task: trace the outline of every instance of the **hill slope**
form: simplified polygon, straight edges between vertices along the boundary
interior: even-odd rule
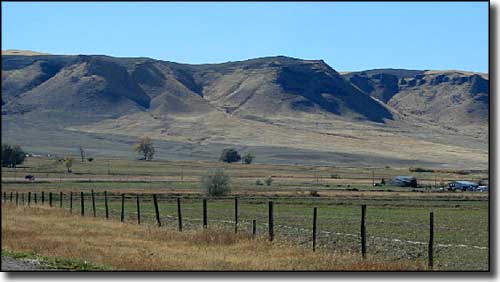
[[[102,154],[112,154],[101,150],[113,146],[112,155],[131,155],[128,148],[137,136],[148,135],[159,141],[185,145],[187,154],[204,151],[212,159],[218,152],[220,147],[235,144],[244,148],[261,152],[260,160],[286,162],[337,162],[353,164],[389,163],[408,164],[419,163],[458,166],[470,165],[481,166],[487,164],[487,135],[489,94],[487,77],[481,74],[383,69],[345,74],[341,75],[321,60],[303,60],[279,56],[218,64],[190,65],[144,58],[117,58],[106,56],[2,55],[2,131],[5,140],[22,144],[35,151],[67,151],[83,140]],[[166,145],[165,150],[173,154],[172,150]],[[55,146],[56,137],[60,145]]]

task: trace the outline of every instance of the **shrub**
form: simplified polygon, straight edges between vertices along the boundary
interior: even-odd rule
[[[267,186],[271,186],[271,185],[273,181],[273,180],[272,176],[269,176],[265,181]]]
[[[16,167],[16,165],[21,164],[24,162],[26,155],[25,153],[19,145],[2,144],[1,159],[1,166],[4,167],[8,166],[12,167]]]
[[[243,162],[246,164],[251,164],[253,160],[256,157],[250,153],[246,154],[243,158]]]
[[[230,177],[226,174],[225,174],[223,169],[216,169],[208,172],[202,179],[202,186],[206,194],[210,196],[222,196],[228,194],[230,191]]]
[[[221,154],[219,161],[227,162],[228,163],[237,162],[241,160],[241,157],[237,150],[233,148],[227,148],[229,149],[224,149]]]
[[[262,181],[258,179],[259,180],[256,180],[255,184],[259,186],[262,186],[263,184],[263,182]]]
[[[320,196],[317,190],[310,190],[309,193],[310,196],[315,197],[320,197]]]
[[[95,159],[94,158],[90,157],[86,159],[89,161],[87,162],[91,162]]]

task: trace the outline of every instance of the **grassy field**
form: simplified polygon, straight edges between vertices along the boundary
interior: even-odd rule
[[[441,183],[452,179],[487,180],[487,171],[434,170],[427,168],[428,172],[416,172],[404,167],[359,168],[351,167],[317,167],[311,166],[254,164],[250,165],[201,162],[138,161],[113,159],[82,163],[75,159],[72,174],[64,173],[64,166],[56,160],[43,158],[29,158],[21,169],[2,168],[2,190],[9,199],[11,191],[15,202],[15,192],[27,202],[27,192],[31,192],[31,205],[36,194],[40,203],[41,191],[45,191],[45,206],[48,202],[48,192],[53,193],[54,205],[59,206],[59,192],[63,193],[63,208],[69,211],[69,193],[73,191],[73,213],[80,214],[79,191],[85,191],[85,216],[93,215],[89,192],[93,189],[96,193],[96,211],[98,217],[104,217],[103,191],[108,191],[111,219],[120,221],[121,193],[126,193],[125,210],[125,220],[129,223],[137,223],[136,193],[140,193],[141,222],[153,226],[156,222],[151,193],[158,194],[162,229],[173,230],[177,228],[177,213],[176,198],[181,197],[184,230],[197,231],[202,224],[202,202],[203,190],[198,181],[210,168],[223,167],[232,178],[232,191],[230,197],[208,199],[209,226],[225,230],[234,230],[234,196],[239,197],[239,230],[246,234],[250,233],[252,220],[257,220],[257,233],[263,236],[267,233],[267,206],[269,199],[275,202],[276,237],[304,250],[311,248],[312,218],[313,207],[318,207],[318,249],[325,253],[358,254],[360,247],[359,228],[362,203],[368,206],[367,220],[368,252],[369,257],[382,257],[391,262],[406,260],[419,262],[427,260],[428,221],[430,211],[435,213],[435,267],[440,270],[488,270],[488,193],[470,192],[444,192],[439,190]],[[414,175],[423,186],[415,189],[390,186],[372,187],[372,181],[379,182],[381,178],[388,180],[397,175]],[[274,180],[271,186],[254,184],[257,179],[263,181],[270,175]],[[37,181],[31,182],[22,179],[25,174],[36,175]],[[317,191],[320,197],[311,197],[311,191]]]
[[[38,207],[34,208],[17,208],[11,204],[2,204],[2,251],[35,253],[47,257],[58,257],[67,260],[90,261],[100,265],[102,269],[123,270],[376,270],[426,270],[425,264],[420,261],[388,261],[382,256],[372,257],[364,260],[357,254],[338,254],[320,251],[314,252],[300,248],[280,240],[271,243],[262,238],[253,239],[243,232],[237,235],[230,231],[213,228],[206,230],[192,230],[181,232],[163,229],[152,226],[140,226],[109,221],[103,219],[83,218],[61,210]]]

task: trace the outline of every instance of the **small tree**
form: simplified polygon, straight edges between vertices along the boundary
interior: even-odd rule
[[[1,166],[5,166],[16,167],[16,165],[21,164],[24,162],[26,155],[25,153],[19,145],[2,144],[1,159]]]
[[[82,146],[79,146],[79,151],[81,158],[81,159],[82,164],[85,160],[85,152]]]
[[[243,162],[246,164],[251,164],[253,160],[256,157],[253,154],[250,153],[246,154],[243,158]]]
[[[221,154],[219,161],[227,162],[228,163],[237,162],[241,160],[241,157],[237,150],[233,148],[227,148],[229,149],[224,149]]]
[[[65,157],[63,161],[68,173],[70,173],[73,171],[71,170],[73,162],[73,158],[72,158],[68,156],[66,157]]]
[[[138,140],[136,144],[134,144],[134,151],[143,156],[142,160],[152,160],[155,152],[155,149],[153,145],[152,141],[150,137],[145,136],[139,139]]]
[[[230,177],[224,173],[224,170],[219,168],[220,169],[211,170],[203,177],[201,182],[206,194],[210,196],[220,196],[228,194],[230,191]]]
[[[272,176],[269,176],[265,181],[267,186],[271,186],[271,185],[273,181],[273,180]]]
[[[88,163],[89,162],[91,162],[95,159],[92,157],[91,157],[87,158]]]

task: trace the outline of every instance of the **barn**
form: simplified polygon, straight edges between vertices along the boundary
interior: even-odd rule
[[[395,186],[406,187],[411,187],[416,188],[417,186],[417,180],[415,177],[411,176],[396,176],[391,180],[390,184]]]

